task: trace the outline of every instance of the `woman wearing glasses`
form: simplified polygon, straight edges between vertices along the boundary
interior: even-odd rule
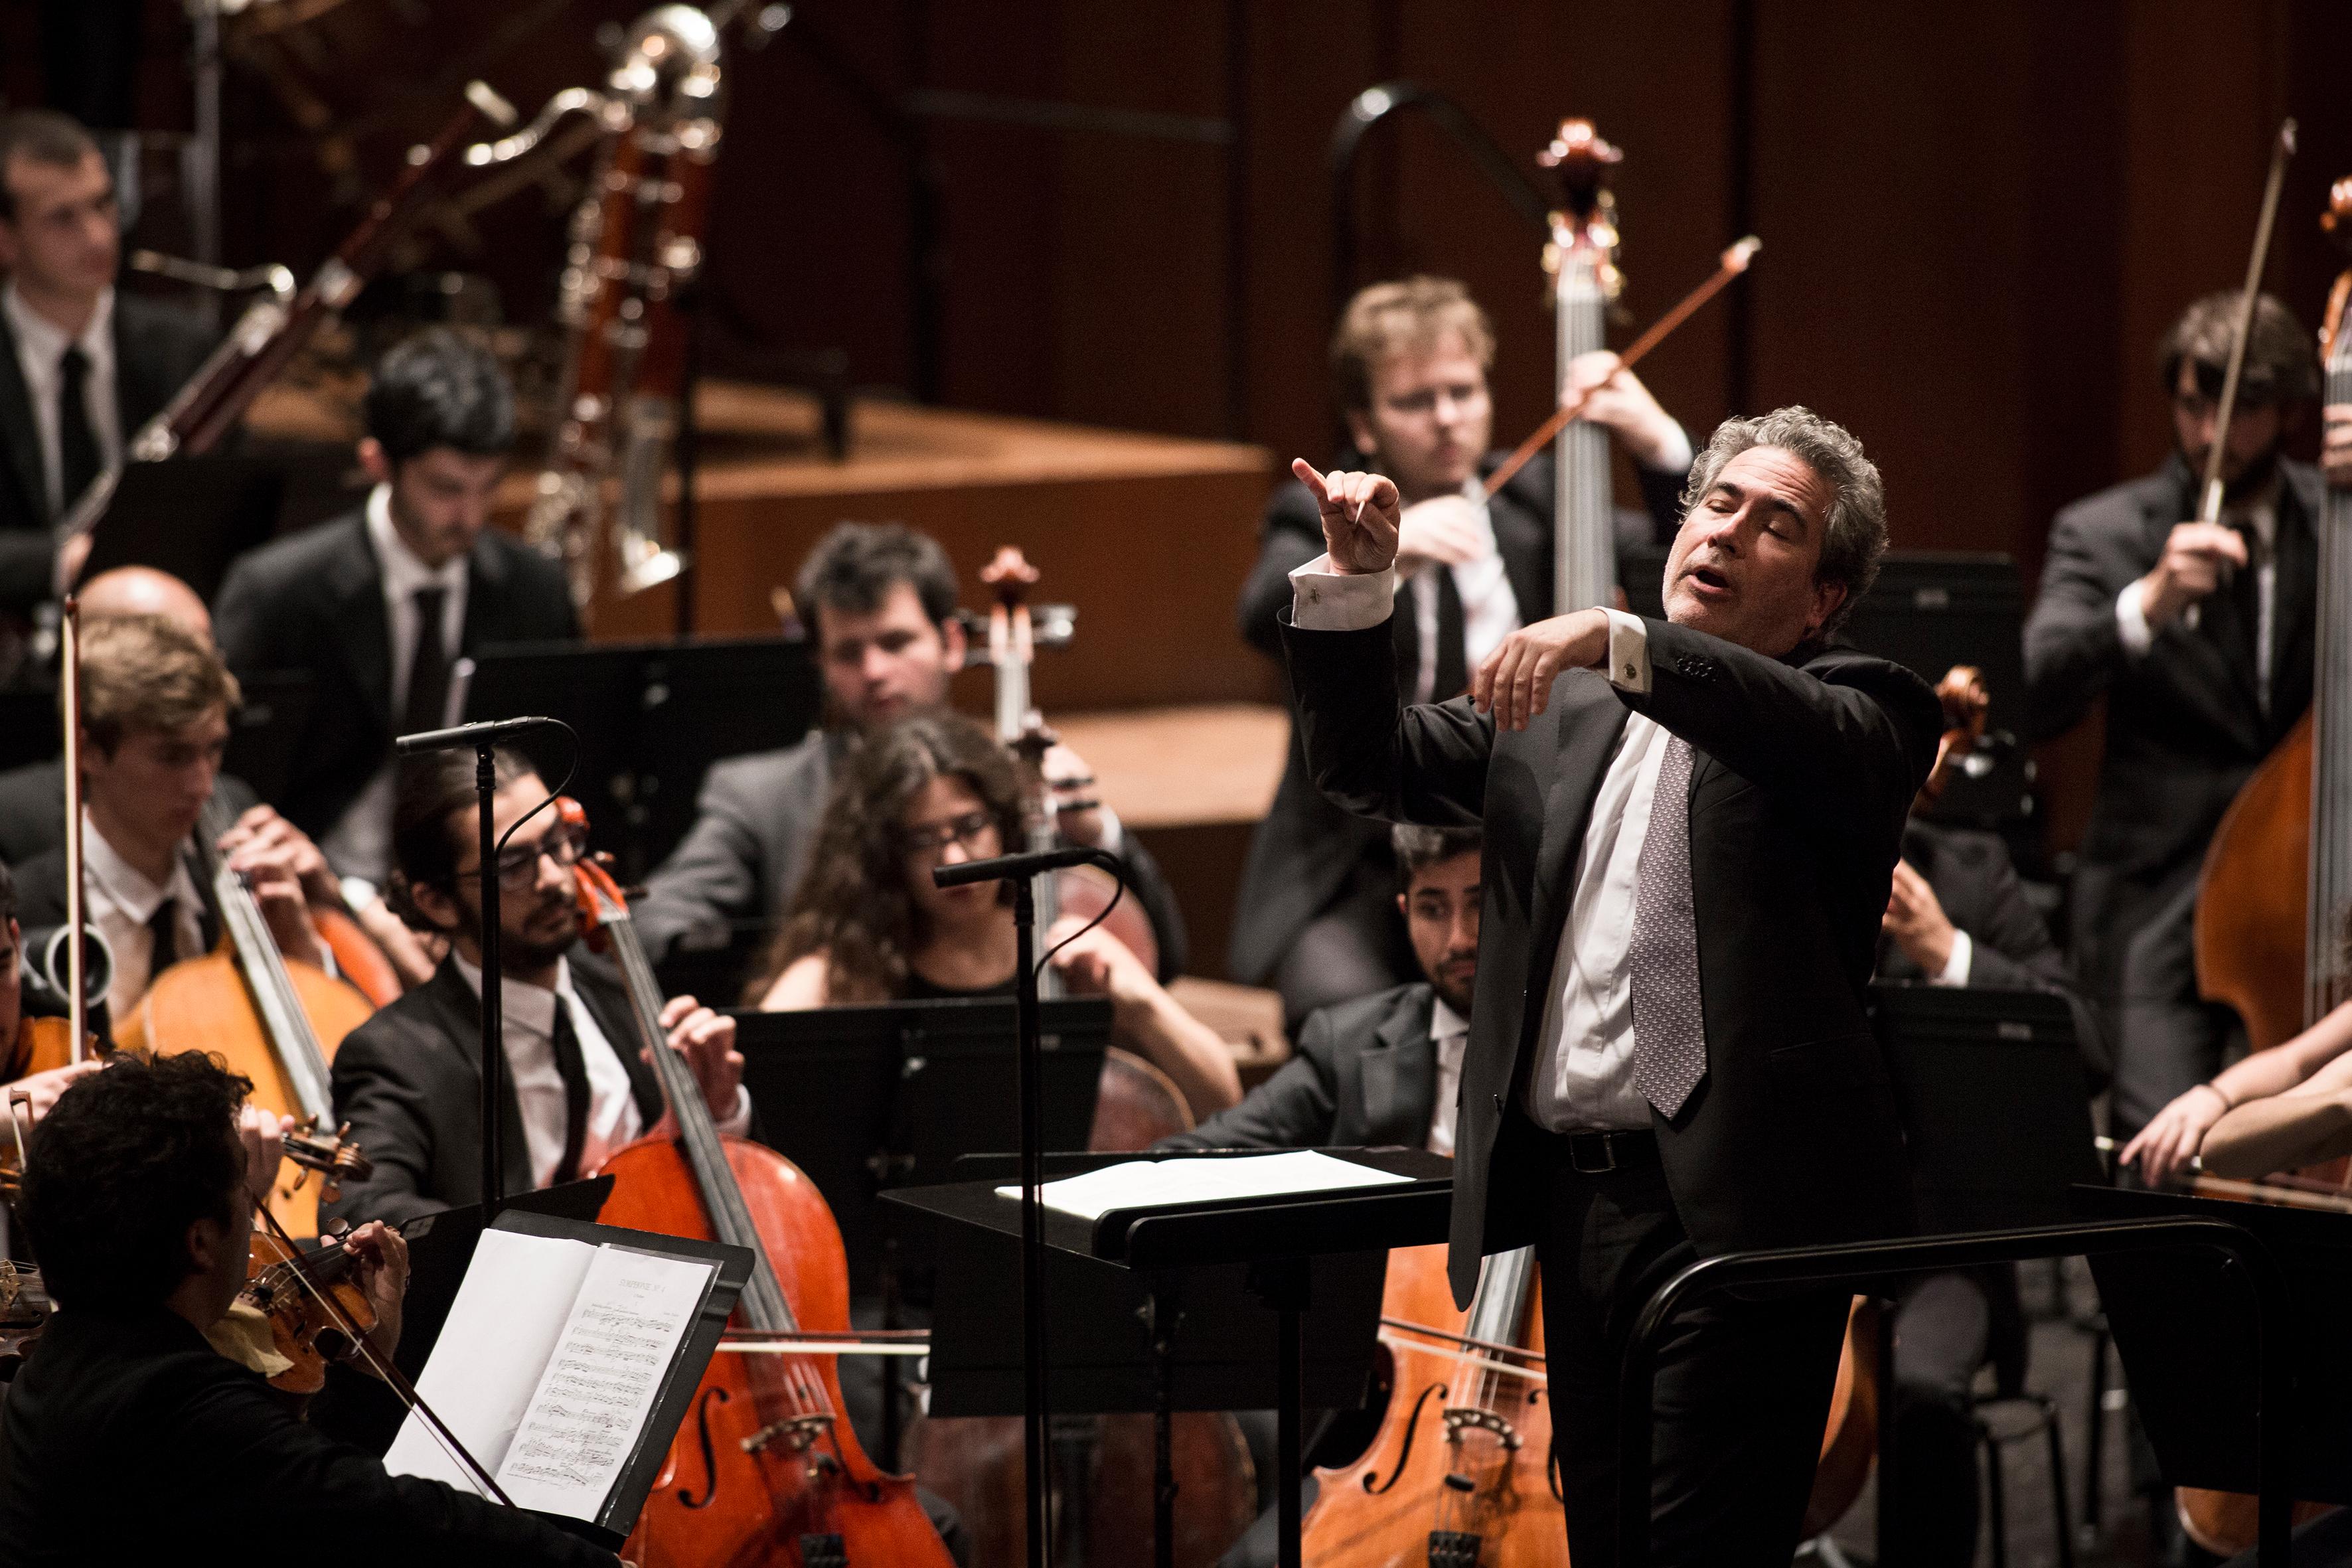
[[[1009,994],[1014,984],[1016,936],[1004,883],[986,883],[945,889],[933,886],[930,872],[940,864],[997,856],[1020,840],[1021,811],[1015,763],[980,726],[955,714],[932,714],[904,721],[866,741],[847,763],[826,809],[810,870],[751,991],[767,1011],[795,1010],[844,1003]],[[1071,992],[1111,998],[1116,1039],[1173,1079],[1198,1118],[1237,1102],[1241,1087],[1229,1051],[1214,1032],[1187,1013],[1125,947],[1098,928],[1071,939],[1051,960]],[[1070,937],[1080,923],[1071,920],[1045,936],[1044,948]]]

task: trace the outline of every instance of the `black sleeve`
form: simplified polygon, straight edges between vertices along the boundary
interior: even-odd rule
[[[1444,826],[1477,826],[1483,811],[1486,768],[1493,742],[1492,720],[1476,712],[1466,695],[1441,704],[1402,707],[1397,694],[1391,624],[1349,632],[1303,631],[1290,624],[1286,614],[1281,626],[1294,698],[1297,728],[1312,780],[1328,798],[1360,816]]]
[[[350,1124],[352,1141],[364,1151],[373,1170],[363,1179],[344,1179],[340,1198],[322,1207],[322,1216],[344,1219],[354,1226],[377,1218],[395,1225],[448,1205],[426,1195],[432,1152],[431,1122],[426,1111],[427,1089],[414,1057],[421,1045],[402,1027],[404,1020],[381,1015],[345,1037],[331,1067],[331,1091],[338,1119]]]
[[[1647,694],[1617,689],[1620,700],[1783,801],[1795,816],[1833,838],[1896,833],[1933,761],[1941,726],[1941,708],[1932,690],[1915,673],[1886,661],[1857,656],[1801,670],[1730,642],[1662,620],[1645,620],[1653,680]]]
[[[2116,618],[2116,601],[2133,576],[2097,520],[2071,512],[2061,514],[2053,529],[2039,592],[2022,630],[2028,740],[2053,737],[2075,724],[2105,689],[2126,658]]]
[[[1266,503],[1261,525],[1261,553],[1244,586],[1236,612],[1243,639],[1272,658],[1283,657],[1277,615],[1293,600],[1288,574],[1322,554],[1325,549],[1318,510],[1306,487],[1292,479],[1276,490]]]
[[[752,820],[756,804],[724,761],[710,768],[698,799],[698,816],[685,837],[647,879],[645,894],[633,904],[632,920],[652,960],[663,963],[677,947],[719,949],[727,944],[733,920],[760,912],[761,849]]]
[[[1990,857],[1985,912],[1969,931],[1972,946],[1969,985],[2013,989],[2071,989],[2067,963],[2050,936],[2047,927],[2026,896],[2022,883],[2006,852]]]
[[[1118,857],[1129,876],[1129,896],[1135,900],[1150,921],[1158,946],[1157,978],[1164,984],[1184,973],[1189,957],[1189,937],[1181,911],[1166,876],[1135,832],[1123,825]]]
[[[191,1539],[231,1540],[257,1518],[268,1517],[289,1542],[333,1540],[359,1563],[430,1563],[440,1568],[521,1564],[590,1565],[610,1568],[618,1559],[532,1515],[500,1506],[432,1480],[390,1475],[378,1459],[325,1436],[287,1414],[262,1383],[240,1374],[232,1381],[214,1373],[185,1400],[173,1402],[175,1432],[155,1434],[158,1452],[203,1457],[190,1467],[227,1485],[189,1489]]]
[[[1332,1010],[1325,1007],[1311,1015],[1303,1026],[1292,1058],[1237,1104],[1217,1113],[1193,1130],[1159,1141],[1155,1150],[1282,1149],[1322,1147],[1330,1142],[1336,1124],[1337,1090]]]
[[[271,595],[249,557],[232,565],[212,605],[215,638],[225,663],[233,670],[244,672],[273,670],[289,667],[279,648],[270,603]]]
[[[51,529],[45,527],[0,531],[0,608],[27,611],[53,597],[57,558]]]
[[[1659,472],[1638,463],[1634,466],[1645,511],[1651,520],[1653,542],[1661,545],[1669,544],[1679,529],[1683,513],[1681,493],[1688,479],[1688,468]]]

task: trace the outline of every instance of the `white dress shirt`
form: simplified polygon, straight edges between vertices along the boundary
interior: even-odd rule
[[[1502,640],[1524,623],[1496,540],[1488,505],[1478,479],[1465,481],[1462,495],[1471,505],[1472,526],[1479,540],[1478,552],[1468,562],[1442,566],[1452,574],[1463,610],[1464,668],[1472,672]],[[1446,700],[1457,693],[1435,691],[1440,615],[1438,581],[1433,569],[1414,573],[1406,583],[1414,608],[1419,659],[1414,700],[1423,702]]]
[[[1435,1089],[1426,1146],[1431,1152],[1449,1156],[1454,1152],[1461,1071],[1466,1047],[1468,1022],[1442,997],[1433,996],[1431,1032],[1435,1056]]]
[[[1629,962],[1634,889],[1666,731],[1643,714],[1633,713],[1601,783],[1578,857],[1569,916],[1563,927],[1526,1098],[1528,1113],[1538,1125],[1557,1132],[1649,1127],[1649,1106],[1633,1081],[1634,1041]],[[1331,573],[1325,554],[1293,572],[1295,625],[1307,630],[1359,630],[1380,625],[1391,611],[1395,574],[1344,574]],[[1644,624],[1631,615],[1609,609],[1610,634],[1605,675],[1614,686],[1641,693],[1650,689],[1651,672]]]
[[[415,595],[421,590],[438,588],[444,593],[440,628],[446,658],[453,666],[458,654],[467,606],[468,556],[462,553],[436,568],[425,564],[398,535],[391,518],[389,485],[377,485],[365,502],[365,529],[379,565],[387,617],[391,676],[389,711],[396,725],[404,711],[418,630]],[[362,903],[386,880],[391,868],[391,836],[397,767],[389,757],[320,840],[320,848],[340,877],[367,885],[356,902]],[[461,691],[453,681],[442,723],[453,723]]]
[[[2256,583],[2257,611],[2255,654],[2258,699],[2265,712],[2269,707],[2274,652],[2276,580],[2276,481],[2270,489],[2237,506],[2225,507],[2221,520],[2223,526],[2248,528],[2254,536],[2251,545]],[[2155,629],[2147,619],[2144,579],[2134,579],[2116,597],[2116,613],[2119,640],[2128,657],[2136,659],[2145,657],[2154,644]]]
[[[642,1136],[646,1126],[638,1110],[628,1069],[575,989],[567,960],[559,959],[552,991],[507,976],[503,984],[502,1043],[528,1147],[533,1189],[550,1186],[562,1158],[568,1125],[568,1099],[552,1045],[556,1006],[566,1007],[590,1083],[590,1106],[578,1168],[583,1174],[593,1172],[613,1153]],[[722,1134],[743,1136],[751,1121],[748,1091],[739,1085],[736,1104],[718,1126]],[[481,969],[453,952],[452,961],[478,998],[481,993]]]
[[[105,940],[113,956],[112,976],[106,998],[110,1016],[120,1027],[143,998],[154,975],[153,935],[147,925],[167,897],[177,900],[174,914],[175,942],[181,958],[193,958],[204,952],[201,921],[202,896],[189,869],[185,853],[176,853],[170,879],[159,885],[123,858],[105,838],[85,808],[83,815],[84,889],[88,919]]]
[[[26,302],[12,279],[0,292],[0,306],[15,342],[19,369],[29,395],[44,471],[45,492],[53,517],[78,498],[61,496],[62,468],[58,398],[61,377],[60,360],[68,348],[78,343],[88,360],[83,386],[91,429],[96,437],[102,467],[121,463],[123,439],[116,394],[116,370],[111,322],[115,291],[106,289],[79,338],[73,339]]]

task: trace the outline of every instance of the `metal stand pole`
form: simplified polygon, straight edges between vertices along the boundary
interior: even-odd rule
[[[1174,1568],[1174,1506],[1178,1493],[1172,1459],[1173,1342],[1182,1316],[1176,1279],[1162,1273],[1152,1277],[1148,1298],[1149,1326],[1153,1357],[1154,1394],[1154,1568]]]
[[[485,1223],[496,1218],[503,1202],[502,1119],[505,1065],[503,1055],[503,975],[500,953],[500,885],[497,864],[494,801],[497,786],[495,744],[487,739],[477,745],[477,763],[481,966],[482,970],[480,1107],[481,1182]]]
[[[1042,1215],[1042,1047],[1039,997],[1034,955],[1035,905],[1031,879],[1012,879],[1016,934],[1016,1007],[1020,1058],[1019,1072],[1022,1200],[1022,1254],[1026,1489],[1027,1562],[1031,1568],[1050,1568],[1048,1427]]]

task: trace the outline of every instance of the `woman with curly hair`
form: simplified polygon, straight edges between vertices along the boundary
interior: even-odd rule
[[[766,1011],[784,1011],[850,1003],[1011,994],[1016,965],[1016,934],[1006,886],[996,882],[938,889],[930,874],[940,864],[993,857],[1020,843],[1022,816],[1017,764],[986,731],[968,719],[948,712],[910,718],[868,739],[852,755],[830,799],[807,876],[750,993]],[[1237,1102],[1241,1087],[1230,1053],[1216,1034],[1184,1010],[1124,945],[1097,927],[1066,942],[1051,960],[1072,994],[1108,995],[1114,1005],[1114,1038],[1167,1073],[1199,1118]],[[1078,927],[1066,921],[1040,942],[1050,949]]]

